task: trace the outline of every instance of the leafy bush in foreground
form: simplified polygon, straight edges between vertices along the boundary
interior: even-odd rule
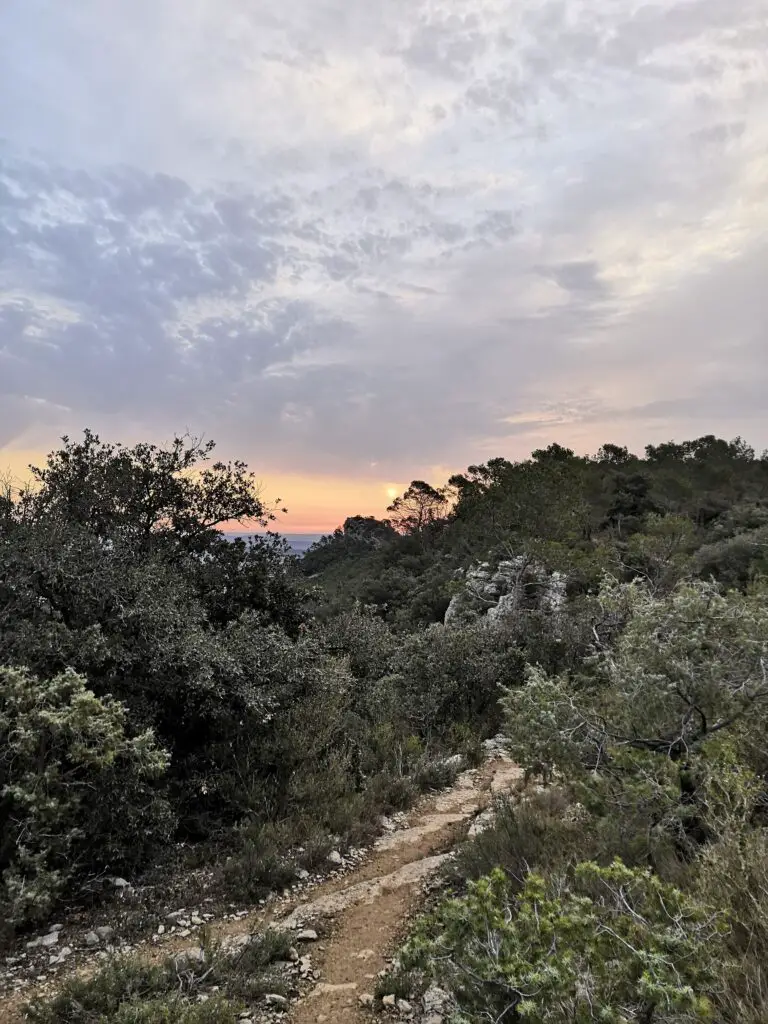
[[[131,738],[126,732],[126,711],[121,704],[109,698],[99,699],[89,690],[83,677],[69,670],[51,679],[39,679],[24,670],[0,667],[0,866],[2,873],[0,908],[10,924],[43,918],[55,900],[90,869],[109,867],[115,869],[138,866],[155,846],[167,840],[174,823],[167,804],[154,787],[166,770],[167,757],[148,730]]]
[[[529,873],[520,892],[499,868],[471,885],[465,898],[447,901],[420,924],[402,953],[401,961],[404,971],[416,971],[450,990],[458,1007],[456,1024],[484,1019],[533,1024],[585,1024],[598,1020],[613,1024],[690,1024],[712,1019],[711,1001],[706,995],[713,983],[721,922],[714,913],[658,879],[651,872],[629,868],[617,861],[604,869],[592,862],[579,863],[570,876],[545,876]]]

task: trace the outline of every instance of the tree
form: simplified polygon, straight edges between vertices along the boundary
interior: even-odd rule
[[[615,748],[643,750],[681,762],[710,738],[738,726],[761,729],[768,713],[768,592],[763,584],[744,594],[732,592],[723,596],[711,582],[695,581],[681,583],[670,593],[659,597],[643,582],[624,584],[608,579],[599,596],[606,622],[613,619],[614,641],[603,643],[591,663],[592,675],[578,680],[551,677],[532,667],[526,687],[507,691],[503,700],[512,750],[521,763],[551,759],[570,772],[579,763],[593,770],[610,759]]]
[[[81,443],[63,437],[63,449],[50,453],[43,468],[30,467],[34,485],[16,506],[21,518],[37,520],[43,518],[82,527],[103,541],[114,542],[121,540],[147,545],[158,538],[192,550],[207,542],[219,527],[228,522],[255,523],[265,527],[275,514],[263,504],[254,476],[241,461],[207,464],[216,443],[177,436],[168,448],[142,442],[131,448],[101,441],[97,435],[86,429]]]
[[[573,450],[562,446],[557,443],[552,443],[546,448],[533,450],[531,456],[534,461],[539,462],[553,461],[554,462],[569,462],[578,459]]]
[[[672,514],[664,516],[652,513],[646,516],[641,528],[630,537],[624,548],[623,557],[624,567],[633,575],[642,575],[652,588],[671,588],[690,571],[691,555],[698,542],[696,527],[688,517]]]
[[[372,516],[362,516],[358,515],[349,517],[331,534],[324,536],[310,547],[301,559],[301,569],[308,576],[329,568],[338,563],[374,552],[396,539],[398,535],[388,520],[379,520]]]
[[[590,533],[590,511],[586,500],[587,490],[586,462],[560,446],[554,445],[533,454],[537,457],[521,463],[512,463],[502,459],[490,460],[485,466],[471,466],[467,475],[452,476],[448,484],[457,491],[457,501],[452,521],[465,535],[470,533],[486,555],[490,543],[518,545],[530,538],[546,541],[574,541],[585,538]]]
[[[261,745],[283,683],[275,661],[267,673],[261,670],[275,634],[290,652],[304,615],[303,599],[284,545],[273,536],[230,542],[215,527],[236,517],[269,516],[244,463],[204,465],[211,446],[177,440],[169,450],[142,444],[131,449],[103,443],[87,430],[82,445],[68,442],[35,473],[37,488],[16,500],[8,518],[0,524],[0,664],[21,665],[42,679],[55,678],[70,667],[84,676],[98,699],[116,698],[125,704],[130,729],[152,729],[171,756],[168,775],[175,788],[176,806],[185,813],[193,806],[199,822],[204,804],[209,820],[231,811],[222,799],[212,806],[201,799],[200,786],[233,770],[233,735],[244,730],[253,749]],[[243,644],[238,630],[245,621],[253,646]]]
[[[613,496],[606,515],[606,522],[615,527],[619,536],[624,532],[629,532],[638,528],[644,516],[652,512],[658,511],[658,506],[650,494],[650,481],[646,475],[639,473],[628,474],[619,472],[615,474],[613,482]]]
[[[630,453],[627,447],[609,443],[605,443],[598,451],[593,460],[600,463],[606,463],[613,466],[623,466],[635,460],[635,456]]]
[[[403,534],[421,534],[444,518],[448,508],[448,498],[444,489],[437,489],[422,480],[414,480],[402,496],[396,498],[386,511],[392,513],[391,520],[393,526]]]

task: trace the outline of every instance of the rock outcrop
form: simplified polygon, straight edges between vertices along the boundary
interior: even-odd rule
[[[564,573],[548,570],[527,556],[519,555],[513,558],[499,561],[495,568],[488,562],[479,563],[465,571],[460,570],[457,577],[462,583],[461,589],[453,596],[446,612],[444,621],[446,626],[466,624],[486,617],[489,624],[502,622],[527,608],[538,608],[557,613],[565,604],[567,578]]]

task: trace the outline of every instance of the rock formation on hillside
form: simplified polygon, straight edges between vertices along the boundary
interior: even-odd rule
[[[566,599],[566,577],[564,573],[548,570],[524,554],[500,561],[495,568],[488,562],[483,562],[457,574],[463,585],[452,598],[445,615],[445,625],[460,625],[486,617],[490,623],[498,623],[524,609],[537,608],[556,612],[562,608]]]

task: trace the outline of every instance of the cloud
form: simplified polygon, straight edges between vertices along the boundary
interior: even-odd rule
[[[768,33],[763,0],[596,0],[538,0],[522,6],[509,0],[395,0],[351,6],[338,0],[289,0],[268,10],[240,0],[134,0],[85,0],[73,6],[46,0],[8,0],[0,18],[0,162],[0,445],[51,444],[56,431],[103,425],[114,435],[163,436],[186,425],[219,438],[227,451],[258,463],[260,472],[328,473],[337,478],[404,479],[434,465],[461,465],[490,454],[519,454],[546,438],[590,446],[610,437],[636,444],[699,430],[746,433],[758,446],[768,444],[759,408],[768,381],[765,354],[768,302],[762,280],[768,232]]]

